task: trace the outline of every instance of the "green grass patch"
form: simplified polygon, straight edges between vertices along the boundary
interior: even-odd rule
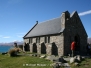
[[[43,58],[36,57],[30,56],[21,56],[11,57],[8,55],[1,55],[0,53],[0,68],[52,68],[51,64],[53,63],[53,62],[46,60]],[[87,58],[83,60],[83,61],[79,63],[79,66],[75,66],[74,64],[70,64],[71,66],[71,68],[91,68],[91,58]],[[66,68],[64,67],[59,67],[62,68]],[[28,54],[30,53],[26,53],[24,54]],[[68,63],[69,63],[69,62],[68,61]]]
[[[35,57],[29,56],[23,56],[15,57],[11,57],[7,55],[1,55],[0,53],[0,68],[53,68],[49,65],[53,63],[49,61],[42,58]]]

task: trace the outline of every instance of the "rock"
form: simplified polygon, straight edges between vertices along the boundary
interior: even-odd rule
[[[63,63],[61,62],[57,62],[55,63],[60,65],[58,66],[63,66]]]
[[[67,63],[64,63],[65,68],[66,67],[70,67],[71,66]]]
[[[40,57],[40,54],[37,54],[37,57]]]
[[[77,63],[81,61],[82,60],[81,56],[74,56],[76,57],[72,57],[70,60],[70,64],[71,63],[77,62]]]
[[[69,58],[65,58],[63,59],[67,62],[68,60],[69,62],[71,57],[67,57]]]
[[[40,57],[40,54],[32,54],[29,56]]]
[[[6,52],[2,53],[2,55],[4,55],[8,53],[9,52]]]
[[[52,66],[53,64],[53,68],[60,68],[59,63],[53,63]]]
[[[52,64],[53,68],[62,68],[60,67],[65,68],[70,68],[70,65],[67,63],[57,62]]]
[[[77,59],[77,56],[74,56],[75,59]]]
[[[70,63],[74,63],[76,59],[77,58],[74,57],[70,58]]]
[[[53,55],[49,55],[51,56],[47,56],[45,59],[53,61],[55,58],[55,56]]]
[[[69,57],[71,57],[71,54],[68,54]]]
[[[79,54],[77,57],[78,62],[79,61],[83,60],[82,59],[82,58]]]
[[[79,59],[78,61],[77,56],[73,57],[75,58],[75,62],[79,62]]]
[[[33,54],[32,56],[37,57],[37,54]]]
[[[31,56],[33,56],[33,54],[28,55]]]
[[[74,64],[75,66],[79,66],[79,63],[75,62]]]
[[[82,59],[85,59],[87,57],[82,56]]]
[[[40,56],[40,58],[45,58],[46,56],[47,55],[44,55]]]
[[[65,61],[62,55],[59,59],[59,63],[60,62],[64,63]]]
[[[53,59],[53,62],[58,62],[60,60],[58,59]]]

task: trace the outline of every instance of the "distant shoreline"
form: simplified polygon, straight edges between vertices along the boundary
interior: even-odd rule
[[[13,45],[0,45],[1,46],[15,46]]]

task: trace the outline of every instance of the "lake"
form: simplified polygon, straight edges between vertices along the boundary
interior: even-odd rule
[[[13,49],[13,46],[6,46],[2,45],[4,46],[0,46],[0,53],[4,52],[8,52],[12,47]]]

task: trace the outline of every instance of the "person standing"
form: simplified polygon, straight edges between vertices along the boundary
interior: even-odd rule
[[[71,45],[72,57],[74,57],[74,54],[76,43],[74,40],[71,44]]]

